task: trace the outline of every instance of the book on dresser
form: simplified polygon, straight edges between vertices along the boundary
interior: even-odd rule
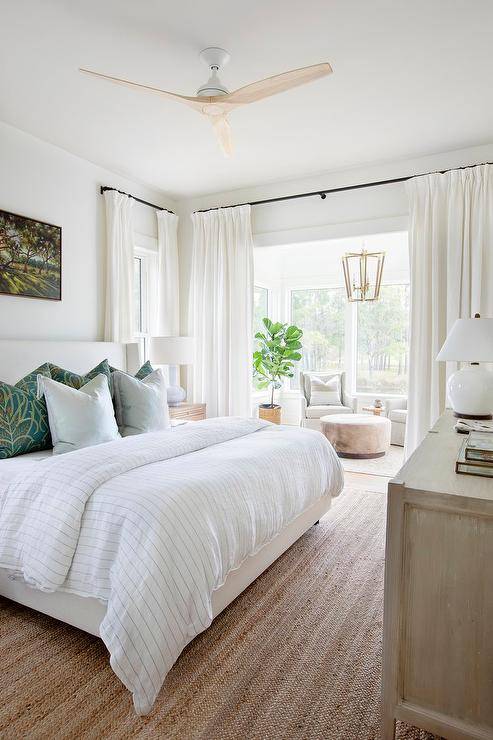
[[[472,450],[468,447],[468,440],[466,439],[460,448],[456,463],[456,473],[462,474],[475,475],[491,478],[493,478],[493,459],[483,458],[480,451]]]
[[[388,500],[384,597],[383,715],[381,739],[394,739],[396,719],[449,740],[486,740],[493,737],[493,479],[480,475],[456,475],[455,464],[467,441],[453,430],[455,420],[447,410],[388,486]]]
[[[493,433],[489,432],[471,432],[466,439],[465,444],[465,456],[466,460],[470,460],[485,461],[493,463]]]
[[[206,403],[190,403],[184,402],[173,406],[169,406],[169,412],[170,418],[174,420],[195,421],[206,419]]]

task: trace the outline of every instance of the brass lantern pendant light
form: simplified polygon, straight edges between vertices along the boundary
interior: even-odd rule
[[[368,253],[365,249],[360,253],[347,253],[342,258],[347,296],[349,302],[355,302],[374,301],[379,299],[383,268],[385,256],[385,252]]]

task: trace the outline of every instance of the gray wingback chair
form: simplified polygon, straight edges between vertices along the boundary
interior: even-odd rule
[[[357,399],[349,395],[345,390],[346,373],[315,371],[300,372],[300,389],[302,393],[301,406],[301,426],[321,431],[321,425],[320,418],[325,415],[336,414],[355,413],[357,410]],[[341,381],[341,405],[310,405],[310,378],[314,376],[326,382],[339,374]]]

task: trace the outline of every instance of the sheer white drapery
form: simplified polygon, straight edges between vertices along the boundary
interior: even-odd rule
[[[194,241],[190,306],[190,332],[195,338],[195,360],[192,371],[193,399],[197,402],[207,402],[207,416],[238,415],[251,417],[253,266],[253,245],[250,206],[233,207],[192,214]]]
[[[129,342],[134,340],[133,299],[133,268],[134,246],[132,218],[133,208],[133,199],[114,190],[106,190],[104,194],[106,213],[106,292],[104,341],[121,342]]]
[[[406,442],[406,456],[412,453],[445,408],[446,400],[446,373],[456,368],[436,361],[436,357],[452,325],[457,318],[470,318],[477,312],[486,317],[493,317],[493,168],[489,164],[414,178],[406,184],[410,203],[410,228],[409,237],[411,280],[411,312],[408,416]]]

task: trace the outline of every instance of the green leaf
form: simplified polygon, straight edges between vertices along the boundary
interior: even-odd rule
[[[259,381],[257,384],[259,389],[266,389],[270,385],[269,381],[265,381]]]
[[[262,319],[262,321],[268,332],[271,333],[272,328],[273,324],[271,320],[266,317]]]
[[[285,333],[287,341],[288,340],[293,339],[297,339],[302,335],[302,331],[297,327],[293,325],[292,325],[287,328]]]
[[[286,346],[290,349],[292,350],[301,349],[302,345],[301,341],[296,340],[292,340],[294,341],[286,341]]]
[[[274,336],[278,334],[284,329],[285,325],[279,322],[277,322],[272,325],[271,330],[271,334]]]

